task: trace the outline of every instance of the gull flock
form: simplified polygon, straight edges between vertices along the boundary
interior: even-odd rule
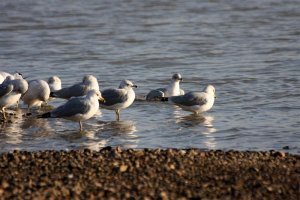
[[[115,111],[116,116],[116,120],[120,120],[120,111],[127,108],[134,102],[136,96],[134,90],[137,86],[129,80],[122,80],[118,88],[113,88],[100,91],[97,79],[92,75],[88,75],[84,76],[81,82],[72,85],[68,87],[62,88],[62,82],[58,76],[52,76],[47,81],[41,80],[34,80],[28,81],[24,79],[21,73],[10,74],[6,72],[0,71],[0,109],[4,122],[7,118],[6,113],[6,109],[14,106],[18,107],[21,100],[27,107],[27,113],[32,108],[40,108],[43,104],[47,104],[51,99],[56,98],[66,99],[65,103],[50,111],[37,116],[39,118],[63,118],[69,120],[74,121],[79,123],[80,130],[82,130],[82,122],[89,119],[95,115],[100,108],[111,110]],[[177,73],[172,76],[169,86],[164,88],[160,88],[152,90],[147,94],[145,100],[150,101],[167,101],[182,108],[184,110],[198,114],[210,110],[213,106],[216,96],[215,88],[211,85],[206,86],[204,90],[200,92],[189,92],[185,93],[180,87],[180,83],[182,80],[181,74]]]

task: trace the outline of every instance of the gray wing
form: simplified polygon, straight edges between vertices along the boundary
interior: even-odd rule
[[[52,97],[56,97],[61,98],[68,99],[72,97],[76,97],[83,96],[86,94],[86,86],[83,84],[79,83],[69,87],[63,88],[60,90],[56,91],[51,94]]]
[[[4,95],[8,94],[13,91],[13,87],[14,88],[12,84],[1,84],[0,87],[0,97],[4,96]]]
[[[105,101],[104,103],[100,103],[100,105],[110,106],[118,103],[122,103],[126,101],[128,98],[128,96],[122,91],[124,90],[118,89],[108,89],[101,92],[102,97],[106,100]]]
[[[190,92],[186,94],[181,96],[176,96],[170,97],[170,99],[174,104],[186,106],[201,105],[203,105],[207,103],[207,100],[205,94],[200,92]]]
[[[83,114],[88,112],[90,108],[90,105],[84,100],[86,99],[79,97],[75,97],[77,98],[72,98],[69,100],[64,104],[51,111],[51,117],[69,117],[73,116],[77,114]]]
[[[162,97],[164,97],[164,92],[165,94],[166,90],[165,88],[157,88],[159,89],[152,90],[147,94],[146,99],[147,100],[151,101],[152,99],[152,101],[157,100],[161,100]]]

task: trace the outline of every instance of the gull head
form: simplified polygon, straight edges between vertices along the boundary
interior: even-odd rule
[[[23,95],[28,89],[29,85],[28,87],[28,82],[26,80],[22,79],[15,79],[17,80],[12,80],[12,82],[11,82],[14,86],[14,92],[19,93]]]
[[[175,73],[174,75],[173,73],[172,80],[174,81],[178,81],[179,82],[183,80],[181,75],[179,73]]]
[[[49,78],[47,82],[50,84],[61,84],[61,79],[57,76],[53,76]]]
[[[85,75],[83,78],[82,82],[86,85],[97,83],[98,84],[96,77],[95,77],[92,75]]]
[[[133,84],[131,81],[127,80],[122,80],[119,86],[119,89],[124,89],[137,88],[137,85]]]
[[[216,94],[214,86],[210,85],[208,85],[207,87],[206,85],[205,92],[208,93],[209,95],[213,95],[216,99]]]
[[[23,74],[19,72],[15,72],[13,75],[14,79],[23,79]]]
[[[96,98],[99,102],[104,103],[105,103],[105,100],[102,96],[100,91],[96,90],[90,90],[88,91],[86,96],[89,98]]]
[[[56,91],[61,89],[61,79],[57,76],[53,76],[49,78],[47,82],[48,82],[51,92]]]

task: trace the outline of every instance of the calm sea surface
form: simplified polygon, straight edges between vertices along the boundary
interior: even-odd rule
[[[138,101],[121,113],[121,122],[115,122],[115,115],[113,111],[102,110],[93,118],[84,123],[84,132],[78,132],[78,123],[57,119],[37,119],[32,116],[27,118],[21,117],[24,110],[18,111],[12,123],[0,123],[0,152],[7,152],[15,149],[31,151],[49,149],[76,149],[85,148],[98,149],[106,145],[128,148],[190,148],[234,150],[281,150],[288,147],[285,151],[300,155],[300,0],[256,0],[250,1],[230,0],[198,1],[178,1],[174,0],[156,1],[122,0],[112,1],[86,0],[42,0],[38,1],[24,0],[0,0],[0,70],[11,72],[20,71],[28,80],[37,79],[44,79],[57,74],[62,80],[64,87],[80,81],[85,74],[93,74],[98,78],[101,89],[117,87],[122,79],[130,79],[137,84],[136,94],[142,98],[149,90],[167,85],[173,73],[178,72],[182,74],[184,81],[181,86],[186,91],[200,91],[208,84],[215,85],[218,97],[212,110],[198,117],[166,103]],[[56,107],[65,101],[57,99],[49,103]]]

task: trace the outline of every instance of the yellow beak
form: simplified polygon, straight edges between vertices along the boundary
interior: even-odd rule
[[[103,97],[99,97],[99,102],[104,103],[105,103],[105,99]]]

